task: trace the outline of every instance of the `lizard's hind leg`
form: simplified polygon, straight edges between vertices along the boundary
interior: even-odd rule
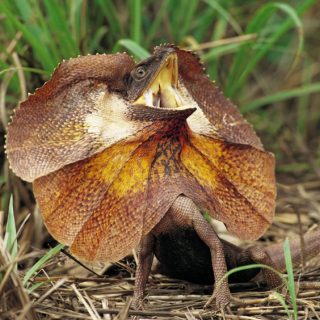
[[[190,198],[183,196],[179,196],[174,203],[170,210],[170,212],[176,221],[179,222],[183,225],[188,224],[192,226],[202,240],[210,249],[212,261],[212,265],[216,286],[212,296],[209,300],[206,305],[207,306],[215,300],[216,306],[220,309],[224,309],[229,304],[231,297],[227,279],[222,279],[224,275],[227,271],[227,267],[222,243],[215,231],[208,221],[203,216],[198,208]]]
[[[278,271],[276,265],[270,256],[267,251],[262,248],[258,247],[251,247],[244,251],[243,251],[242,255],[244,255],[244,259],[248,259],[248,258],[258,264],[263,264],[268,266],[272,268],[276,271]],[[267,268],[262,268],[261,271],[263,279],[270,289],[272,289],[280,286],[283,285],[283,281],[279,274]]]
[[[154,255],[154,246],[155,240],[154,236],[150,233],[144,237],[140,244],[138,255],[138,264],[136,272],[134,292],[133,302],[132,304],[133,308],[137,309],[141,309],[143,306],[143,300],[146,284],[149,276]]]

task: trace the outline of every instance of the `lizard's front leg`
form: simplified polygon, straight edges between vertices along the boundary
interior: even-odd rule
[[[206,306],[210,305],[214,299],[219,309],[223,309],[229,304],[231,297],[227,279],[221,280],[227,271],[227,267],[222,243],[215,231],[208,221],[203,216],[192,200],[184,196],[179,196],[176,200],[171,208],[171,212],[178,216],[184,217],[188,216],[191,220],[193,227],[203,242],[209,247],[211,254],[213,271],[216,285],[212,296],[207,303]]]
[[[134,294],[132,306],[136,309],[141,309],[143,305],[143,300],[146,284],[149,276],[154,255],[153,250],[154,252],[154,247],[155,239],[152,234],[149,234],[143,238],[140,244],[138,255],[138,264],[136,272],[135,281]]]

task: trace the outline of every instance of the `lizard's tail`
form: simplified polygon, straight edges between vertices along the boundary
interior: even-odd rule
[[[289,240],[293,265],[298,266],[302,262],[302,258],[307,261],[316,256],[320,253],[320,227],[317,227],[316,229],[307,233],[303,237],[303,242],[304,244],[302,248],[301,242],[302,244],[301,238],[297,236]],[[285,271],[285,261],[283,247],[283,243],[278,244],[273,244],[266,247],[265,249],[272,259],[275,264],[276,268],[280,271]]]

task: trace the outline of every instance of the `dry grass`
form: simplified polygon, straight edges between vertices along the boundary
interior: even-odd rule
[[[273,291],[269,291],[258,283],[232,284],[231,288],[237,301],[231,303],[230,310],[223,315],[219,312],[202,309],[209,296],[212,288],[166,278],[160,275],[154,275],[150,277],[144,311],[134,311],[129,309],[134,282],[132,259],[125,262],[116,268],[110,265],[106,267],[95,266],[94,270],[99,274],[107,269],[108,276],[99,276],[85,269],[67,256],[62,252],[49,261],[32,279],[26,286],[35,290],[28,292],[24,287],[21,280],[26,272],[45,251],[27,247],[27,243],[32,241],[31,235],[42,234],[42,242],[47,241],[47,237],[40,224],[35,225],[30,218],[26,223],[19,237],[20,250],[14,262],[0,242],[2,273],[3,277],[0,288],[1,300],[0,309],[1,319],[127,319],[136,316],[142,319],[212,319],[216,317],[220,319],[275,319],[289,319],[284,307],[280,304]],[[297,234],[304,231],[313,224],[320,224],[320,181],[311,181],[303,184],[296,184],[289,186],[279,185],[279,193],[276,218],[272,226],[262,240],[266,242],[280,241],[288,235]],[[302,269],[296,270],[298,314],[298,319],[320,319],[320,256]],[[14,265],[15,261],[19,261],[19,272],[15,270]],[[35,285],[41,283],[41,287],[35,288]],[[290,310],[290,302],[287,302]],[[114,269],[111,273],[110,267]]]

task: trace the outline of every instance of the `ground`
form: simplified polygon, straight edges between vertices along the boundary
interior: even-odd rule
[[[280,301],[279,294],[269,290],[259,283],[231,284],[232,295],[240,301],[233,301],[225,314],[208,309],[204,310],[203,307],[210,295],[212,287],[197,285],[172,279],[156,274],[151,275],[148,285],[144,311],[135,311],[128,309],[131,302],[134,282],[134,271],[135,265],[133,256],[115,265],[88,265],[86,266],[105,276],[100,276],[85,269],[62,252],[51,259],[33,276],[27,287],[34,289],[31,294],[21,293],[21,281],[27,269],[28,263],[32,265],[35,257],[40,257],[44,254],[45,250],[35,250],[26,256],[20,267],[18,277],[12,271],[3,289],[0,308],[3,319],[17,316],[19,308],[18,299],[27,317],[31,301],[36,315],[32,315],[30,319],[37,317],[41,319],[125,319],[137,316],[141,319],[209,319],[224,319],[259,319],[289,319],[288,313],[293,310],[289,295],[285,293],[284,289],[280,292],[284,300]],[[320,216],[320,183],[317,179],[303,184],[278,185],[277,213],[273,224],[260,241],[262,245],[276,241],[281,241],[287,236],[291,236],[305,230],[312,225],[319,224]],[[295,268],[295,276],[297,295],[298,319],[320,319],[320,269],[320,256],[307,263],[305,267]],[[38,283],[43,284],[37,288]]]

